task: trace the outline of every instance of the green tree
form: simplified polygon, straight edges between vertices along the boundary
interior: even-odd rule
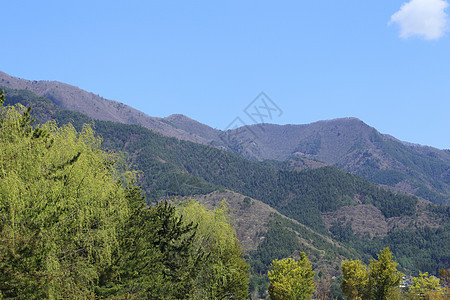
[[[305,254],[302,251],[298,260],[290,258],[279,260],[274,260],[271,265],[273,269],[268,272],[268,276],[270,281],[268,292],[269,290],[270,299],[276,300],[287,299],[297,300],[298,299],[310,299],[315,290],[314,276],[315,272],[312,271],[312,267]]]
[[[373,299],[380,300],[387,299],[393,289],[399,286],[401,282],[403,275],[401,272],[397,271],[397,267],[398,263],[394,261],[391,253],[388,247],[385,247],[377,256],[379,260],[371,259],[369,266],[369,283],[370,293]]]
[[[397,265],[399,264],[392,260],[392,254],[388,248],[384,248],[377,256],[379,260],[373,259],[371,260],[368,268],[358,260],[354,261],[346,261],[342,263],[343,281],[341,285],[341,289],[348,299],[369,299],[382,300],[387,299],[394,290],[400,285],[403,274],[397,271]]]
[[[52,122],[33,128],[29,110],[18,104],[0,108],[0,291],[4,297],[31,298],[93,298],[92,288],[98,277],[98,271],[111,264],[112,254],[118,243],[117,226],[126,220],[128,213],[125,190],[122,186],[119,175],[114,166],[115,156],[100,150],[100,140],[94,137],[92,129],[87,125],[79,134],[70,125],[59,128]]]
[[[119,171],[118,156],[101,150],[101,140],[95,137],[91,127],[86,125],[79,134],[70,124],[59,128],[52,122],[33,128],[29,109],[19,105],[0,108],[0,297],[29,299],[38,298],[80,298],[87,299],[96,297],[168,299],[186,299],[194,294],[194,282],[204,257],[193,244],[197,227],[191,222],[186,222],[175,211],[175,207],[165,202],[152,207],[146,205],[141,189],[134,184],[135,174]],[[5,99],[0,92],[0,103]]]
[[[368,292],[369,276],[367,271],[367,267],[359,260],[353,261],[344,261],[341,266],[342,271],[343,275],[343,280],[341,284],[341,288],[343,292],[347,297],[347,299],[363,299],[367,296]]]
[[[0,93],[0,107],[2,107],[5,101],[5,99],[4,90],[1,90]]]
[[[201,264],[200,269],[194,283],[196,288],[192,297],[194,299],[246,299],[248,296],[248,277],[249,267],[242,257],[244,253],[237,238],[225,201],[223,201],[213,211],[206,209],[204,205],[195,200],[191,200],[180,203],[177,207],[179,214],[184,217],[185,222],[197,224],[197,233],[194,238],[195,252],[198,253],[202,252],[206,254]]]
[[[146,207],[143,197],[139,188],[128,187],[130,197],[128,197],[131,213],[127,221],[120,227],[119,232],[120,241],[119,246],[114,254],[114,262],[101,273],[98,286],[96,288],[97,295],[103,297],[127,297],[151,299],[189,299],[194,293],[194,281],[197,276],[203,257],[194,251],[193,242],[196,232],[196,227],[191,223],[186,224],[181,216],[176,215],[175,207],[165,202],[160,202],[156,206]]]
[[[429,276],[427,271],[426,273],[419,272],[419,277],[413,277],[413,284],[410,289],[411,294],[420,296],[424,298],[426,297],[432,299],[428,296],[433,293],[441,293],[443,290],[439,284],[439,279],[433,276]]]

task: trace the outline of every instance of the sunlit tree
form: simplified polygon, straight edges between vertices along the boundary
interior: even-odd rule
[[[197,225],[197,232],[193,242],[198,252],[203,252],[205,256],[194,284],[196,288],[193,298],[197,299],[246,299],[248,296],[248,278],[249,266],[242,257],[244,253],[237,238],[225,201],[223,201],[213,210],[209,210],[203,205],[195,200],[189,200],[178,205],[178,210],[186,222],[192,222]]]
[[[341,266],[342,271],[343,275],[343,280],[341,284],[341,288],[343,293],[347,296],[347,299],[364,299],[368,294],[369,274],[368,276],[367,268],[360,260],[356,260],[354,261],[344,261]]]
[[[289,299],[295,300],[302,299],[310,299],[315,290],[314,276],[315,272],[312,271],[312,267],[305,254],[302,252],[298,260],[290,258],[279,260],[274,260],[271,265],[272,269],[268,273],[269,281],[270,279],[269,290],[268,288],[270,299],[274,300]]]

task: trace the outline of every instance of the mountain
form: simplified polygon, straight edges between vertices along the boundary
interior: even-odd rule
[[[314,161],[315,166],[309,167],[302,157],[296,157],[288,161],[271,160],[262,162],[246,159],[236,153],[163,135],[140,126],[107,121],[94,120],[86,115],[59,107],[52,101],[26,90],[7,89],[6,104],[20,103],[34,107],[32,114],[39,122],[54,120],[60,124],[72,123],[79,131],[87,123],[94,123],[96,133],[103,139],[103,147],[121,153],[130,167],[141,172],[140,181],[150,202],[177,197],[181,200],[191,197],[212,205],[223,198],[227,199],[236,224],[237,234],[247,251],[246,256],[252,267],[254,286],[263,286],[268,266],[272,259],[298,255],[298,251],[306,251],[316,269],[332,276],[339,276],[339,263],[344,259],[361,259],[366,261],[376,255],[384,247],[389,246],[405,272],[435,272],[437,268],[446,267],[450,262],[448,253],[450,208],[419,200],[415,197],[391,192],[343,170]],[[202,130],[202,125],[183,116],[175,115],[170,118],[179,124],[188,124],[195,130]],[[338,291],[338,278],[333,282]]]
[[[259,159],[289,160],[300,157],[304,158],[315,159],[346,170],[373,182],[393,187],[396,190],[416,195],[436,203],[450,204],[450,150],[441,150],[430,147],[406,144],[388,135],[383,135],[357,118],[344,118],[317,122],[305,125],[284,125],[262,124],[249,126],[248,130],[240,130],[238,134],[233,131],[227,133],[233,137],[234,145],[242,145],[246,141],[250,141],[238,150],[244,157]]]
[[[58,106],[64,109],[80,112],[94,119],[121,123],[126,124],[136,124],[168,136],[204,144],[206,144],[210,141],[201,136],[198,136],[175,126],[162,118],[152,117],[125,104],[116,101],[105,99],[95,94],[87,92],[77,87],[56,81],[34,81],[17,78],[0,71],[0,86],[18,90],[28,90],[35,94],[49,99]]]
[[[450,150],[443,150],[402,142],[391,136],[383,134],[356,118],[343,118],[302,125],[289,125],[257,124],[223,132],[202,124],[183,115],[172,115],[165,118],[151,117],[122,103],[105,99],[95,94],[86,92],[74,86],[54,81],[33,81],[16,78],[0,72],[0,86],[21,90],[27,90],[51,100],[61,108],[80,112],[94,119],[139,125],[167,136],[233,151],[253,160],[267,160],[288,161],[285,167],[289,167],[293,170],[318,165],[318,161],[329,165],[333,165],[363,177],[368,180],[391,188],[395,191],[413,194],[435,203],[450,205]]]

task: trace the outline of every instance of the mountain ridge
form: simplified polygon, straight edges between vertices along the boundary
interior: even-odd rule
[[[296,125],[258,124],[250,125],[227,131],[217,130],[181,114],[175,114],[162,118],[149,116],[123,103],[106,99],[73,86],[55,81],[32,81],[13,77],[0,71],[0,86],[16,89],[25,89],[48,98],[61,108],[81,112],[94,119],[139,125],[167,136],[228,150],[238,153],[244,157],[254,160],[276,160],[283,161],[301,158],[336,166],[376,183],[390,186],[402,192],[414,194],[436,203],[450,204],[450,150],[442,150],[427,146],[422,146],[401,141],[392,136],[380,133],[374,128],[355,117],[340,118]]]
[[[121,102],[106,99],[93,93],[85,91],[75,86],[56,81],[32,80],[34,81],[14,77],[0,71],[0,85],[9,88],[21,90],[28,90],[40,96],[45,97],[51,100],[57,105],[64,109],[77,111],[99,120],[117,122],[125,124],[136,124],[161,133],[165,135],[204,144],[209,143],[205,139],[199,136],[195,136],[191,134],[164,122],[164,118],[152,117]]]

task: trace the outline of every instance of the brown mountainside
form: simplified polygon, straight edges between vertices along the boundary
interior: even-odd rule
[[[137,124],[160,133],[164,135],[203,144],[207,144],[209,141],[203,137],[188,132],[169,123],[162,118],[152,117],[125,104],[116,101],[105,99],[95,94],[87,92],[77,87],[56,81],[34,81],[17,78],[0,71],[0,86],[4,86],[12,89],[29,90],[38,95],[48,98],[61,108],[80,112],[85,114],[94,119],[117,122],[127,124]]]

